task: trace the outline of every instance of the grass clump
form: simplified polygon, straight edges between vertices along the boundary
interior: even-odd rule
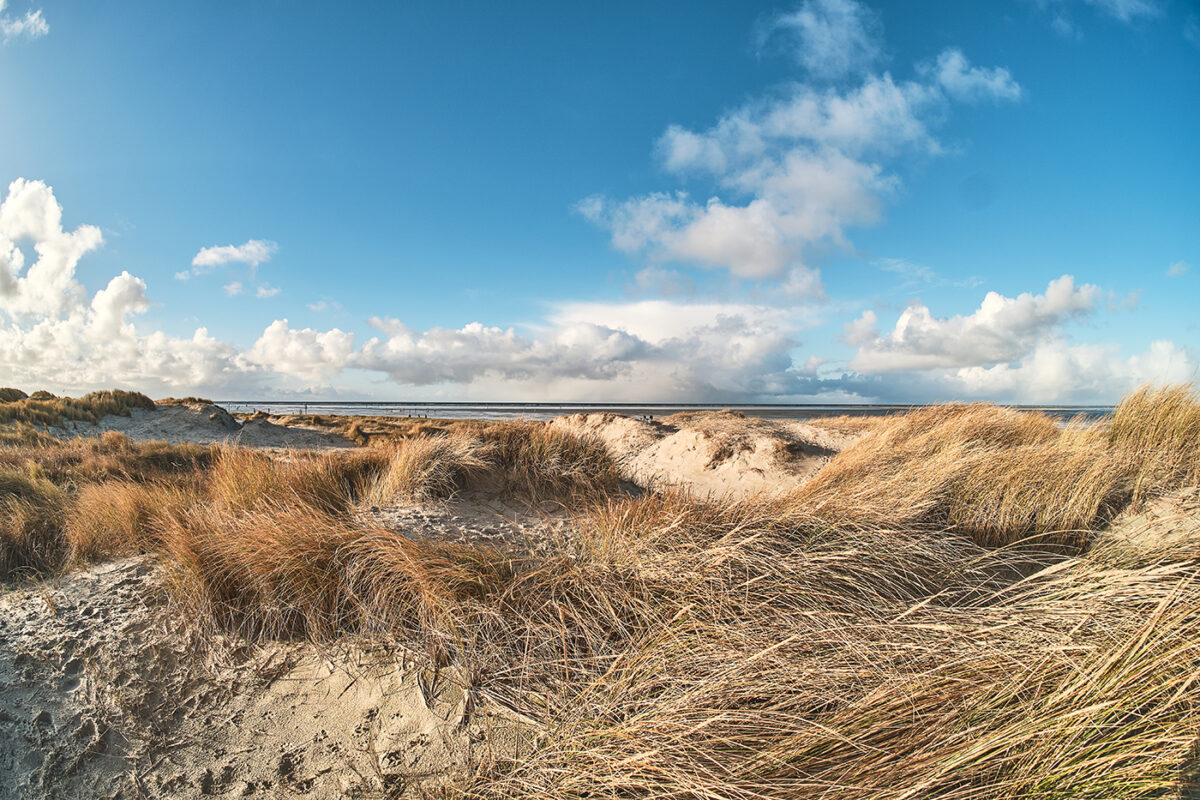
[[[124,479],[116,479],[84,486],[76,492],[63,522],[63,535],[67,548],[68,565],[78,566],[152,551],[158,547],[163,521],[197,503],[198,495],[196,487],[188,484],[140,483]]]
[[[446,498],[470,487],[485,487],[517,495],[533,501],[571,496],[596,496],[616,490],[619,476],[615,463],[601,444],[593,439],[557,430],[544,423],[515,421],[460,428],[450,433],[399,440],[386,451],[388,463],[370,493],[370,502],[384,506],[398,498],[411,501]]]
[[[189,406],[198,405],[205,406],[214,404],[211,399],[203,398],[191,396],[180,398],[169,397],[160,399],[155,402],[159,405],[176,406]]]
[[[415,501],[446,498],[463,488],[471,477],[488,471],[492,464],[475,438],[459,434],[403,440],[393,447],[387,455],[387,465],[370,491],[368,499],[374,505],[387,505],[398,499]]]
[[[0,580],[9,580],[30,575],[50,573],[60,568],[67,552],[60,534],[67,500],[66,493],[43,475],[35,468],[23,471],[0,469]]]
[[[1091,531],[1103,526],[1131,502],[1187,484],[1200,482],[1200,404],[1190,387],[1139,390],[1119,404],[1110,421],[1085,426],[1076,422],[1061,427],[1046,415],[979,404],[930,407],[880,421],[793,495],[795,501],[830,519],[863,519],[890,526],[922,525],[959,530],[992,547],[1022,541],[1073,548],[1082,547]]]
[[[144,394],[119,390],[110,390],[89,393],[79,398],[59,398],[41,393],[28,397],[16,397],[12,400],[0,402],[0,424],[23,422],[31,425],[56,427],[70,421],[80,421],[95,424],[103,417],[109,415],[129,416],[132,409],[139,408],[149,410],[154,409],[154,402]]]

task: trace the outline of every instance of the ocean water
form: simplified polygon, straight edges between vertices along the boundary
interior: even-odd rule
[[[495,420],[520,419],[543,420],[574,413],[610,412],[636,417],[661,417],[680,412],[728,409],[738,411],[749,417],[796,420],[843,415],[884,415],[903,412],[919,406],[889,405],[731,404],[678,404],[644,403],[606,404],[571,403],[343,402],[332,401],[308,402],[258,400],[216,401],[231,412],[251,413],[259,410],[274,414],[354,415]],[[1090,421],[1111,413],[1111,406],[1013,406],[1021,410],[1042,411],[1063,420],[1080,416]]]

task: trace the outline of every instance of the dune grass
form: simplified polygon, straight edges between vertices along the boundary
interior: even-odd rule
[[[433,667],[453,665],[477,698],[513,711],[532,730],[522,750],[495,753],[449,792],[463,798],[762,800],[800,798],[1126,798],[1186,796],[1200,785],[1200,540],[1174,537],[1142,549],[1104,529],[1123,510],[1200,481],[1200,399],[1187,386],[1136,392],[1101,424],[1061,426],[1042,415],[980,405],[932,407],[876,421],[805,486],[783,497],[724,500],[671,491],[621,495],[613,463],[593,440],[561,434],[537,423],[463,426],[352,453],[266,455],[233,448],[170,452],[112,437],[88,445],[32,442],[0,449],[0,501],[13,507],[0,531],[6,565],[52,553],[60,565],[133,552],[152,552],[187,618],[222,633],[255,639],[305,638],[326,644],[347,635],[403,644]],[[468,490],[514,493],[533,501],[560,499],[576,510],[571,534],[537,555],[515,557],[487,547],[418,539],[367,524],[356,511],[369,504],[435,500]]]
[[[1106,525],[1121,509],[1176,486],[1200,482],[1200,403],[1191,387],[1169,387],[1157,390],[1143,389],[1123,400],[1110,419],[1087,427],[1077,422],[1061,427],[1047,416],[985,405],[950,405],[924,408],[880,421],[852,446],[837,455],[814,479],[793,493],[793,501],[829,519],[865,519],[889,526],[930,526],[962,532],[991,547],[1022,541],[1077,549],[1087,544],[1090,532]]]
[[[19,422],[40,426],[61,426],[70,421],[88,422],[94,424],[107,415],[129,416],[132,409],[153,409],[155,405],[151,399],[139,393],[117,390],[93,392],[78,398],[61,398],[41,392],[26,397],[23,392],[13,389],[2,389],[0,393],[0,424]]]

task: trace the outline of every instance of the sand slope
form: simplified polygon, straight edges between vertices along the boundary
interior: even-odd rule
[[[496,725],[460,687],[452,672],[418,671],[400,652],[346,647],[338,652],[321,652],[305,644],[280,644],[244,652],[227,652],[217,663],[200,663],[195,650],[155,598],[154,569],[145,559],[130,559],[0,594],[0,798],[210,797],[361,796],[408,787],[428,789],[485,755],[477,750],[484,726]]]
[[[621,467],[623,478],[639,485],[677,485],[699,492],[743,496],[763,492],[783,492],[807,480],[855,436],[797,421],[748,419],[736,412],[685,412],[650,422],[609,413],[576,414],[555,419],[552,425],[569,431],[594,435],[602,440]]]

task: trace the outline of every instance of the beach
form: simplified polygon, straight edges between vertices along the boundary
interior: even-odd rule
[[[114,391],[71,400],[6,391],[0,403],[0,798],[263,797],[683,797],[710,798],[889,797],[903,785],[912,797],[1183,796],[1196,789],[1192,745],[1200,731],[1195,681],[1200,665],[1200,400],[1189,386],[1136,391],[1106,416],[1069,423],[1049,414],[981,404],[930,406],[884,415],[826,415],[803,420],[755,417],[734,409],[694,410],[648,418],[594,410],[529,421],[234,412],[200,397],[161,401]]]

